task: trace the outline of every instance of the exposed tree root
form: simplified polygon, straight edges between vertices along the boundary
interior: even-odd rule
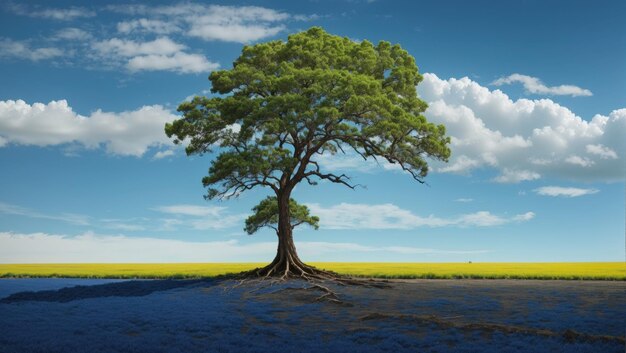
[[[364,279],[345,276],[332,271],[324,270],[304,264],[298,259],[293,259],[290,255],[288,260],[280,261],[279,257],[267,266],[238,274],[237,279],[244,283],[248,280],[258,279],[265,280],[270,280],[272,284],[286,280],[293,279],[298,279],[305,280],[312,283],[330,282],[342,285],[357,285],[376,288],[390,288],[388,281],[384,280]]]
[[[234,277],[238,281],[231,289],[247,284],[261,284],[262,286],[254,289],[250,292],[255,292],[267,287],[290,280],[303,280],[310,284],[310,287],[298,288],[286,288],[281,290],[300,290],[311,291],[313,290],[323,292],[320,296],[314,299],[314,301],[322,301],[345,305],[351,305],[341,300],[339,296],[336,292],[329,288],[329,284],[333,284],[342,286],[355,285],[376,288],[391,288],[389,282],[385,280],[381,280],[354,278],[342,275],[334,272],[316,268],[302,263],[297,257],[287,253],[284,257],[277,255],[273,262],[264,267],[240,273]]]

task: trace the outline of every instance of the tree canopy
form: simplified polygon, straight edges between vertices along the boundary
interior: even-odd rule
[[[444,126],[429,123],[422,114],[428,105],[417,97],[415,86],[422,80],[413,57],[399,46],[382,41],[375,45],[367,41],[358,42],[328,34],[318,26],[291,36],[285,41],[278,40],[244,47],[241,55],[233,64],[233,69],[215,71],[210,74],[211,92],[221,95],[213,97],[196,97],[190,102],[183,102],[178,109],[184,117],[166,125],[166,132],[177,143],[188,139],[187,154],[203,154],[219,147],[221,153],[215,158],[202,184],[209,188],[207,198],[227,198],[258,186],[270,187],[276,194],[281,190],[290,190],[303,179],[314,185],[320,178],[353,187],[347,175],[325,172],[317,159],[320,155],[353,152],[364,158],[381,158],[400,167],[421,183],[428,172],[427,157],[447,161],[450,152]]]

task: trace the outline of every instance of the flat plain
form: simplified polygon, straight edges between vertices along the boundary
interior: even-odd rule
[[[352,276],[397,279],[454,279],[472,278],[477,279],[544,279],[593,280],[626,280],[626,264],[622,262],[586,262],[564,263],[363,263],[321,262],[311,264],[317,267]],[[49,277],[84,278],[206,278],[235,273],[263,266],[265,263],[173,263],[151,264],[0,264],[0,277]]]
[[[338,301],[320,299],[325,292],[307,282],[298,280],[280,282],[264,281],[241,282],[227,279],[146,280],[66,279],[58,278],[4,278],[0,283],[0,352],[240,352],[354,352],[623,352],[626,309],[626,281],[593,281],[437,279],[380,280],[387,288],[324,284],[337,293]]]

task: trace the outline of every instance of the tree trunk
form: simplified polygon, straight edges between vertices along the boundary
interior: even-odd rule
[[[285,278],[290,277],[301,277],[305,278],[312,277],[317,277],[322,274],[329,275],[330,273],[304,264],[298,257],[293,238],[293,228],[290,221],[290,211],[289,206],[290,192],[284,192],[279,194],[277,198],[278,202],[279,216],[278,229],[277,233],[278,237],[278,244],[277,253],[273,261],[268,266],[254,271],[257,275],[266,277],[271,276],[277,276]]]

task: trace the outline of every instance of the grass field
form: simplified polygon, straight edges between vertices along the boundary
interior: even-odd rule
[[[386,278],[466,278],[489,279],[555,279],[578,280],[582,279],[599,280],[626,280],[626,264],[621,262],[563,263],[355,263],[328,262],[324,263],[310,263],[315,266],[351,276]],[[162,264],[0,264],[0,277],[70,277],[93,278],[194,278],[209,277],[240,272],[265,265],[264,263],[166,263]]]

